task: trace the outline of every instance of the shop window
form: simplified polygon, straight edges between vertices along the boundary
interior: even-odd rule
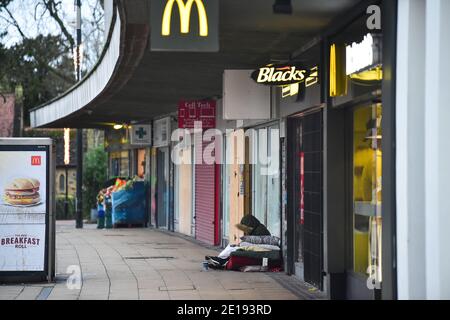
[[[382,156],[381,141],[382,135],[381,128],[382,108],[380,104],[354,109],[353,142],[353,265],[354,271],[361,274],[370,275],[376,280],[381,282],[381,255],[382,217],[381,205],[382,201],[381,195],[382,189]]]
[[[252,140],[253,156],[254,161],[252,177],[253,179],[253,195],[252,199],[253,203],[252,207],[254,216],[260,220],[264,224],[265,224],[271,233],[276,236],[280,236],[280,232],[281,228],[280,223],[280,183],[279,160],[280,149],[279,138],[279,127],[277,125],[270,127],[256,130]]]
[[[65,175],[63,174],[62,173],[59,177],[59,190],[61,193],[65,192]]]
[[[130,152],[128,151],[124,151],[120,153],[121,155],[121,157],[120,162],[121,160],[120,167],[120,176],[123,177],[129,177],[130,175]]]
[[[120,172],[120,159],[112,159],[111,177],[115,177],[119,176]]]
[[[140,177],[144,177],[145,175],[146,164],[145,159],[146,161],[146,150],[144,149],[139,149],[137,152],[137,175]]]
[[[128,151],[123,151],[121,152],[117,152],[111,153],[111,176],[114,177],[127,177],[129,176],[131,171],[130,168],[130,152]]]
[[[225,140],[225,150],[226,150],[223,168],[223,177],[224,175],[223,184],[223,217],[223,238],[227,240],[229,239],[230,219],[230,197],[231,179],[231,175],[233,171],[231,166],[232,156],[231,144],[232,136],[227,134]]]

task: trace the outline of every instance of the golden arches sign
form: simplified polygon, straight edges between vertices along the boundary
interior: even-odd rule
[[[196,4],[199,18],[199,35],[202,37],[208,37],[208,20],[206,10],[204,4],[202,0],[188,0],[185,5],[184,0],[168,0],[164,10],[162,22],[162,36],[169,36],[171,32],[171,18],[175,1],[178,5],[180,16],[180,28],[181,33],[185,34],[189,33],[190,29],[190,21],[192,9],[194,3]]]

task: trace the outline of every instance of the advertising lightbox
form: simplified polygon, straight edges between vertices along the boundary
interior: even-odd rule
[[[34,279],[47,280],[52,278],[54,259],[53,237],[54,233],[54,220],[52,211],[53,195],[50,191],[53,184],[51,180],[54,170],[51,139],[0,139],[0,280],[4,280],[10,277],[22,278],[26,280],[29,276]]]

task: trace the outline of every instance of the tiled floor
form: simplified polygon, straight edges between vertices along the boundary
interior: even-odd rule
[[[87,225],[81,230],[75,229],[73,223],[57,222],[57,281],[53,284],[17,285],[0,286],[0,300],[12,299],[87,300],[123,300],[127,299],[162,300],[192,300],[225,300],[302,299],[315,297],[311,290],[299,283],[296,287],[302,292],[309,292],[303,296],[294,290],[288,290],[282,282],[297,283],[294,279],[283,274],[245,273],[226,271],[202,271],[202,265],[205,255],[217,255],[217,251],[176,235],[149,229],[128,229],[98,230],[92,225]],[[81,271],[82,277],[80,288],[68,286],[69,275],[78,269]]]

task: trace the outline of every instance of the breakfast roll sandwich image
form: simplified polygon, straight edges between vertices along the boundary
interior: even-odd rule
[[[39,192],[40,187],[40,183],[37,179],[27,178],[19,178],[13,180],[8,184],[6,185],[3,199],[5,204],[13,206],[30,206],[39,204],[41,202],[41,198]]]

